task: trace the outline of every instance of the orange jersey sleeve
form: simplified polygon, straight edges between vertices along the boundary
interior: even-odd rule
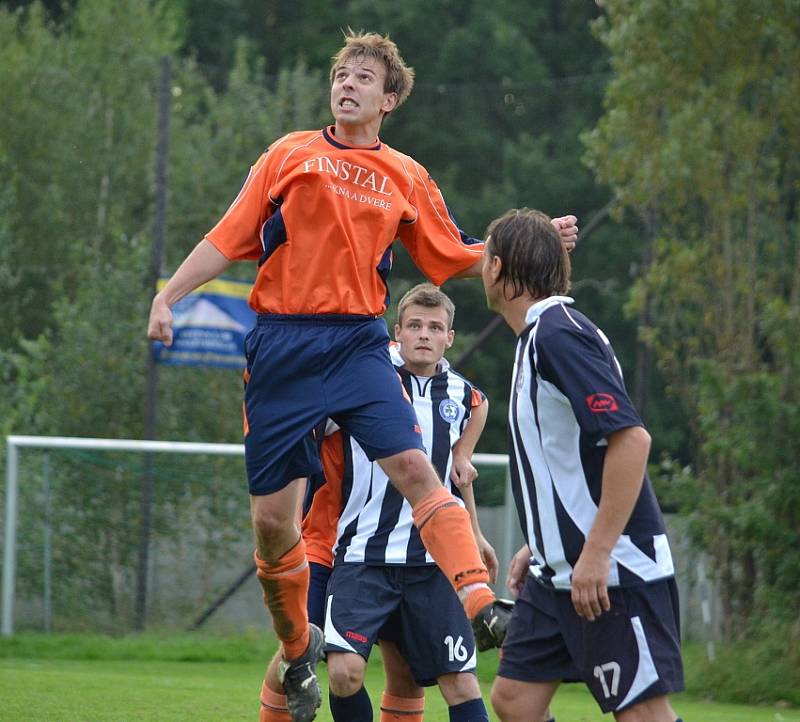
[[[461,271],[465,270],[480,260],[483,250],[483,243],[464,244],[461,232],[451,217],[439,188],[424,168],[413,160],[411,164],[414,186],[410,200],[418,211],[415,221],[401,224],[398,236],[417,266],[433,284],[440,285]]]
[[[262,253],[261,229],[272,213],[274,208],[268,197],[269,152],[262,155],[251,169],[239,193],[223,216],[206,237],[218,250],[230,260],[258,259]]]
[[[342,480],[344,472],[344,458],[343,435],[340,430],[324,438],[320,451],[325,482],[315,493],[310,507],[302,523],[302,535],[306,545],[306,552],[309,560],[329,567],[333,566],[333,548],[336,541],[338,522],[342,506]]]

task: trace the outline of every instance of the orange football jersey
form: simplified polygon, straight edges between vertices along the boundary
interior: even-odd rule
[[[437,285],[480,260],[482,243],[467,243],[451,218],[438,187],[420,163],[380,142],[370,147],[349,147],[337,141],[332,128],[291,133],[274,143],[256,162],[236,199],[206,238],[230,260],[257,259],[260,265],[249,303],[259,313],[304,314],[355,314],[379,316],[386,310],[387,289],[385,279],[391,265],[391,245],[399,238],[428,280]]]

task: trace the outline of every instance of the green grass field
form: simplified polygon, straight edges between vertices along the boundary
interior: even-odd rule
[[[274,647],[267,639],[196,636],[135,636],[116,639],[91,636],[19,635],[0,641],[0,721],[9,722],[255,722],[258,718],[257,697],[264,666]],[[710,703],[685,694],[676,697],[673,705],[686,722],[800,722],[800,710]],[[581,685],[570,685],[560,688],[553,706],[559,722],[598,722],[612,718],[603,716]],[[427,691],[426,722],[448,722],[447,708],[436,689]],[[478,673],[487,699],[497,661],[495,654],[482,655]],[[382,671],[377,652],[370,662],[367,685],[375,701],[382,689]],[[317,718],[322,722],[331,722],[326,702]]]

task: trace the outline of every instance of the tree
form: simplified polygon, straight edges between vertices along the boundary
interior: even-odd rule
[[[777,592],[796,594],[800,584],[800,550],[797,456],[800,349],[788,340],[800,319],[800,230],[798,223],[800,176],[800,80],[796,71],[799,61],[800,2],[781,0],[768,7],[753,1],[685,0],[671,4],[606,0],[606,16],[596,23],[598,35],[610,50],[614,77],[606,94],[606,113],[587,139],[589,162],[614,190],[618,207],[654,223],[655,235],[651,261],[637,285],[632,305],[649,308],[649,323],[641,331],[686,411],[693,440],[693,475],[685,502],[700,537],[713,555],[721,584],[727,632],[737,630]]]

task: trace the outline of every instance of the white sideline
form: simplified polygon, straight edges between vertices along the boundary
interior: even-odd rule
[[[18,492],[18,448],[85,449],[112,451],[141,451],[155,453],[207,454],[229,456],[244,455],[244,444],[235,444],[119,439],[7,435],[5,518],[5,538],[3,560],[2,595],[2,619],[0,631],[3,637],[13,635],[16,552],[16,535]],[[508,455],[479,453],[473,455],[472,462],[477,465],[490,466],[508,466]],[[512,544],[511,531],[514,522],[512,517],[505,526],[507,539],[504,540],[504,550]],[[506,508],[509,509],[510,484],[507,478],[506,487]]]

